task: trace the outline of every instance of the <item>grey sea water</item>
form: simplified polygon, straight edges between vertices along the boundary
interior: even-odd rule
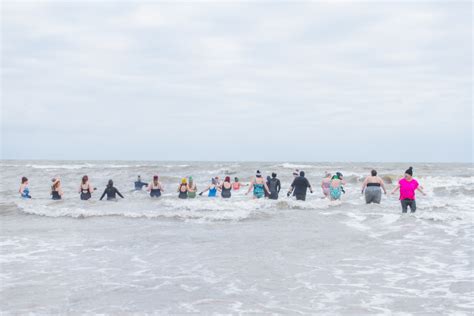
[[[225,163],[182,162],[12,161],[2,160],[0,166],[1,177],[0,202],[0,313],[5,314],[37,313],[42,314],[100,313],[105,314],[151,313],[160,314],[328,314],[360,315],[375,314],[415,315],[469,315],[474,312],[473,241],[473,169],[471,164],[413,164],[414,175],[425,188],[428,196],[418,196],[418,211],[414,214],[402,214],[397,196],[383,196],[382,205],[366,205],[360,192],[361,182],[373,167],[387,180],[389,191],[409,164],[296,163]],[[295,167],[305,171],[316,192],[305,202],[294,201],[283,194],[279,201],[253,200],[239,191],[229,200],[200,198],[185,201],[177,200],[176,187],[181,177],[193,175],[200,189],[205,187],[212,176],[236,175],[247,183],[258,168],[265,174],[277,172],[286,192]],[[330,202],[322,198],[318,187],[325,170],[343,172],[348,182],[342,202]],[[139,173],[147,183],[157,173],[165,185],[165,196],[153,200],[144,192],[132,192],[133,182]],[[97,201],[110,177],[126,198],[117,202]],[[77,189],[84,173],[98,189],[91,201],[80,201]],[[50,201],[48,193],[51,178],[60,175],[66,197],[61,201]],[[29,177],[32,200],[21,200],[17,193],[21,176]]]

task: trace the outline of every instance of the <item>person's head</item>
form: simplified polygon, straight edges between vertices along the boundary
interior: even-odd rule
[[[267,181],[267,182],[271,180],[271,177],[269,176],[268,175],[266,179]]]
[[[295,169],[293,173],[294,178],[295,177],[299,176],[299,170],[297,169]]]
[[[137,177],[138,182],[139,181],[141,181],[141,176],[139,174]]]
[[[191,186],[193,183],[193,178],[194,177],[190,176],[188,178],[188,182]]]
[[[238,177],[234,177],[234,181],[237,182],[239,182],[239,178]]]
[[[211,181],[212,185],[216,185],[217,183],[217,182],[216,178],[211,178]]]
[[[300,171],[299,176],[304,177],[305,176],[305,172],[304,171]]]
[[[332,174],[326,171],[325,174],[325,178],[331,178],[332,176]]]
[[[272,174],[272,178],[276,178],[277,176],[277,175],[274,171]]]
[[[56,177],[52,179],[53,184],[52,185],[53,188],[58,188],[60,184],[60,180],[59,177]]]
[[[23,184],[27,182],[28,182],[28,178],[26,177],[22,177],[21,182]]]
[[[377,171],[375,170],[371,170],[371,176],[375,176],[373,177],[377,176]]]
[[[86,184],[88,181],[88,176],[86,175],[85,174],[82,178],[82,184]]]
[[[109,178],[107,186],[109,187],[113,187],[113,181],[114,180],[110,179]]]
[[[256,177],[259,178],[262,176],[260,170],[257,170],[256,173]]]
[[[159,178],[159,176],[158,175],[154,175],[153,178],[153,182],[156,183],[158,182]]]
[[[231,180],[230,181],[230,176],[226,176],[224,181],[226,182],[230,182]]]
[[[413,174],[413,167],[410,166],[405,172],[405,178],[410,179],[412,178]]]
[[[187,184],[187,179],[186,178],[182,178],[181,180],[181,184]]]
[[[342,180],[343,178],[343,174],[341,172],[337,172],[336,175],[339,177],[337,178]]]

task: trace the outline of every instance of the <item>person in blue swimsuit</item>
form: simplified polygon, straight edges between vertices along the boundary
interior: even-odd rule
[[[31,199],[29,188],[29,182],[27,178],[26,177],[22,177],[19,192],[22,198],[27,199]]]
[[[217,195],[217,180],[214,178],[211,179],[211,184],[203,191],[199,193],[200,196],[204,195],[202,194],[208,191],[208,197],[216,197]]]
[[[255,199],[259,199],[264,197],[266,191],[270,196],[270,191],[268,187],[259,170],[257,170],[255,179],[250,183],[250,186],[246,194],[246,195],[252,191],[253,191],[253,198]]]

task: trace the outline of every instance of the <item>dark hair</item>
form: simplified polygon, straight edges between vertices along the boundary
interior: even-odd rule
[[[224,182],[230,182],[231,180],[230,181],[230,176],[226,176]]]
[[[277,176],[277,174],[273,172],[272,174],[272,178],[276,178]]]
[[[28,181],[28,178],[26,177],[22,177],[21,182],[22,184]]]
[[[85,174],[82,178],[82,184],[86,184],[86,183],[88,180],[88,176],[86,175]]]
[[[114,180],[110,179],[108,181],[107,187],[113,187],[113,181]]]
[[[372,171],[371,169],[371,175],[373,176],[377,176],[377,172],[374,168]]]
[[[305,172],[304,171],[300,171],[299,175],[303,177],[305,176]]]

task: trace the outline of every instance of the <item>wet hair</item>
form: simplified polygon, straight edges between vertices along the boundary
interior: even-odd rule
[[[277,176],[277,175],[274,171],[272,174],[272,178],[276,178]]]
[[[371,175],[373,176],[377,176],[377,172],[374,168],[372,171],[371,169]]]
[[[238,177],[234,177],[234,181],[237,182],[239,181],[239,178]]]
[[[26,177],[22,177],[21,182],[23,184],[28,181],[28,178]]]
[[[113,181],[114,180],[110,179],[108,181],[107,187],[113,187]]]
[[[86,184],[86,183],[88,180],[88,176],[86,175],[85,174],[82,178],[82,184]]]
[[[305,175],[305,172],[304,171],[300,171],[299,175],[302,177],[306,176]]]
[[[413,176],[413,167],[410,166],[405,172],[405,174],[410,174],[408,175]]]
[[[230,182],[231,180],[230,181],[230,176],[226,176],[224,181],[226,182]]]
[[[53,189],[55,189],[59,187],[60,181],[59,179],[55,179],[55,181],[52,186]]]
[[[215,178],[211,178],[211,182],[214,186],[215,185],[217,184],[217,180]]]

